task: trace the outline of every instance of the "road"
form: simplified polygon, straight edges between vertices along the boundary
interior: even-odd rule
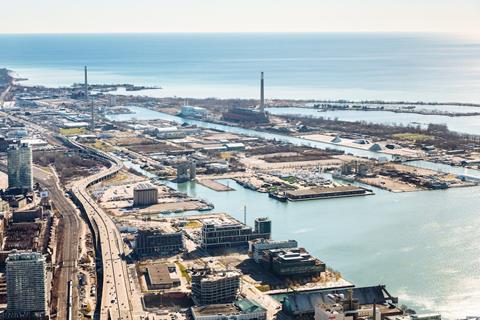
[[[91,197],[87,190],[88,187],[116,174],[123,167],[123,163],[118,159],[103,153],[101,151],[89,149],[90,151],[102,156],[110,159],[112,164],[109,168],[91,176],[85,178],[75,183],[72,187],[72,192],[81,204],[90,222],[96,231],[97,235],[97,243],[100,242],[101,257],[103,265],[103,279],[100,316],[100,320],[115,319],[122,320],[139,319],[140,315],[136,313],[142,311],[138,306],[137,296],[133,294],[132,283],[129,279],[126,263],[124,259],[124,251],[123,242],[118,229],[115,224],[105,212],[98,205]]]
[[[63,221],[62,246],[58,246],[56,250],[60,250],[58,257],[57,266],[54,270],[55,274],[54,282],[58,285],[57,298],[58,296],[57,315],[57,319],[67,319],[67,281],[73,280],[73,311],[72,316],[73,320],[77,318],[78,303],[77,280],[77,266],[79,249],[80,220],[78,216],[77,209],[70,200],[66,198],[64,191],[61,188],[57,177],[53,174],[37,167],[34,167],[33,172],[35,180],[48,189],[50,198],[54,206],[60,213]]]
[[[88,187],[104,179],[114,175],[124,166],[121,160],[94,149],[72,142],[72,144],[93,154],[108,160],[112,163],[109,168],[80,180],[73,184],[71,192],[84,210],[87,217],[94,229],[100,249],[103,269],[102,297],[97,299],[97,304],[100,303],[100,320],[106,320],[113,319],[118,320],[122,319],[126,320],[143,318],[144,314],[141,300],[132,287],[133,282],[129,278],[126,263],[123,259],[124,255],[123,242],[118,229],[115,224],[90,196],[87,191]],[[75,245],[71,244],[72,238],[65,239],[67,249],[63,248],[62,257],[63,261],[77,262],[73,252],[78,256],[78,229],[76,233],[71,233],[76,239]],[[46,135],[52,135],[50,131],[26,120],[0,112],[0,115],[8,116]],[[67,263],[64,269],[66,270],[61,281],[65,280],[65,293],[68,279],[73,269]],[[36,171],[40,179],[47,183],[53,183],[44,175],[47,173]],[[66,213],[65,225],[75,226],[75,222]],[[61,204],[61,199],[66,200],[62,191],[62,197],[57,194],[57,201]],[[67,317],[57,317],[62,320]],[[78,310],[78,307],[73,309]]]
[[[37,167],[33,167],[33,173],[35,182],[37,182],[49,191],[49,195],[55,208],[60,212],[63,224],[62,245],[57,246],[58,256],[54,270],[54,285],[58,286],[55,295],[59,298],[57,308],[57,319],[67,319],[67,281],[72,280],[74,285],[73,296],[73,310],[78,310],[77,273],[77,268],[79,241],[79,233],[81,221],[78,216],[77,210],[73,203],[66,198],[62,189],[60,188],[58,179],[53,173]],[[7,168],[4,163],[0,163],[0,171],[6,172]],[[76,320],[77,316],[75,311],[72,318]]]

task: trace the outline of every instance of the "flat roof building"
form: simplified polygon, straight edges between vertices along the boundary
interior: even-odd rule
[[[299,292],[293,295],[287,295],[282,302],[282,311],[290,316],[301,318],[310,318],[314,316],[316,306],[323,304],[332,304],[332,298],[339,297],[349,297],[349,294],[355,300],[357,305],[369,305],[376,303],[379,308],[385,308],[382,312],[382,316],[403,314],[400,310],[394,306],[398,303],[398,299],[390,294],[382,284],[377,286],[361,287],[355,287],[336,289],[327,289],[319,291]]]
[[[345,185],[346,186],[326,187],[316,187],[307,189],[291,190],[286,191],[285,194],[286,198],[291,201],[296,201],[313,199],[347,197],[355,196],[359,196],[371,194],[367,189],[355,186]]]
[[[145,184],[140,184],[135,187],[134,190],[134,199],[133,203],[134,207],[145,206],[153,205],[154,204],[158,203],[158,189],[154,186],[153,185],[144,183]]]
[[[137,256],[143,257],[173,255],[181,252],[184,248],[184,237],[182,231],[168,233],[158,229],[142,229],[138,231],[136,238],[134,251]]]
[[[272,249],[291,248],[296,248],[298,245],[297,241],[293,240],[281,240],[259,239],[254,239],[249,242],[249,254],[257,264],[261,262],[264,251]]]
[[[282,277],[305,277],[318,275],[326,270],[326,267],[324,263],[318,259],[312,256],[303,248],[288,248],[284,249],[274,249],[263,251],[262,264],[276,275]]]
[[[32,148],[27,144],[23,143],[18,146],[14,145],[10,146],[7,151],[8,182],[8,189],[14,189],[30,191],[33,189],[32,159]]]
[[[10,254],[6,260],[7,303],[7,311],[13,314],[36,313],[45,315],[47,311],[46,269],[46,262],[42,254],[35,252],[27,252],[17,253],[15,252]]]
[[[146,277],[145,277],[148,289],[150,290],[154,290],[169,289],[180,285],[180,280],[176,277],[172,277],[170,273],[170,268],[165,264],[151,264],[146,267]]]
[[[262,218],[263,220],[256,223],[257,228],[255,230],[233,218],[225,219],[218,217],[219,218],[206,219],[202,228],[202,238],[201,247],[205,249],[220,248],[239,246],[247,246],[250,240],[262,238],[266,239],[270,239],[271,235],[271,221],[266,218]]]
[[[266,309],[261,306],[257,303],[248,299],[242,299],[230,304],[218,304],[191,308],[193,320],[222,320],[226,319],[239,320],[266,320],[267,316]]]
[[[207,109],[201,107],[185,105],[181,107],[181,114],[182,116],[191,117],[199,117],[201,118],[206,116],[207,114]]]
[[[233,302],[237,297],[240,285],[240,273],[235,271],[218,271],[207,268],[206,269],[194,270],[191,278],[192,292],[192,300],[198,305],[205,305],[227,303]]]

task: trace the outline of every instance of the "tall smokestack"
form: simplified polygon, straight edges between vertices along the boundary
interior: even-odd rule
[[[264,101],[264,74],[265,73],[261,72],[261,80],[260,97],[260,112],[264,113],[264,106],[265,108]]]
[[[85,86],[85,98],[88,106],[89,99],[88,80],[88,73],[87,66],[84,67]],[[92,132],[95,128],[94,109],[93,99],[90,103],[91,103],[91,124],[90,124]]]
[[[87,70],[87,66],[85,66],[84,69],[84,85],[85,89],[84,87],[85,93],[85,100],[88,101],[88,81]]]

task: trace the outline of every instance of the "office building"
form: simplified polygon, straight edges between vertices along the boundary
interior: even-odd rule
[[[305,277],[318,275],[326,270],[326,267],[324,263],[318,259],[312,256],[303,248],[291,248],[289,249],[272,249],[263,252],[262,263],[265,267],[276,275],[282,277]]]
[[[181,283],[179,278],[175,275],[175,267],[172,268],[165,264],[151,264],[146,267],[145,278],[146,283],[149,290],[157,290],[170,289],[174,287],[180,286]],[[174,276],[171,276],[173,272]]]
[[[249,254],[257,264],[261,262],[264,251],[273,249],[292,248],[296,248],[298,245],[297,241],[293,240],[278,240],[260,239],[256,239],[249,242]]]
[[[150,184],[138,184],[134,189],[134,197],[133,206],[136,207],[143,206],[147,206],[155,204],[158,202],[158,189],[154,186]]]
[[[229,304],[218,304],[205,306],[193,307],[191,309],[192,316],[194,320],[222,320],[226,319],[239,320],[266,320],[267,316],[266,309],[261,306],[257,303],[251,300],[246,299],[242,299]]]
[[[10,146],[7,151],[8,179],[9,189],[23,191],[31,191],[33,188],[32,161],[32,149],[27,143],[23,143],[18,146],[14,145]]]
[[[267,217],[259,217],[255,219],[254,224],[254,229],[256,233],[261,234],[271,234],[272,230],[271,226],[272,224],[271,220]]]
[[[247,246],[250,240],[263,238],[264,239],[270,239],[271,234],[270,232],[260,233],[260,229],[251,230],[252,228],[232,218],[214,217],[216,218],[206,219],[202,228],[202,240],[201,247],[205,249],[221,248],[239,246]],[[271,229],[271,224],[265,223],[259,223],[259,227],[267,231]]]
[[[46,314],[47,310],[46,271],[46,264],[45,259],[40,253],[32,252],[27,252],[19,253],[15,252],[10,254],[6,260],[7,303],[7,312],[11,314],[24,314],[28,313],[35,314]]]
[[[240,285],[240,273],[233,271],[216,271],[206,267],[205,269],[195,270],[191,276],[192,296],[193,301],[198,305],[205,305],[230,303],[236,300]]]
[[[135,252],[139,257],[162,256],[176,254],[184,249],[184,239],[182,231],[169,233],[158,229],[143,229],[138,231],[135,243]]]

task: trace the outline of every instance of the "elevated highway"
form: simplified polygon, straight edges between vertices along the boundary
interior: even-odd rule
[[[71,192],[81,209],[88,219],[94,233],[97,250],[102,261],[102,267],[103,273],[101,295],[98,300],[100,304],[98,311],[101,320],[120,319],[125,320],[136,319],[132,301],[135,297],[132,293],[131,283],[129,279],[126,263],[124,259],[123,241],[115,224],[110,218],[89,195],[87,188],[93,185],[111,177],[118,173],[123,168],[123,163],[118,159],[93,148],[89,148],[71,141],[70,143],[83,150],[110,162],[110,167],[100,172],[76,182],[71,188]]]

